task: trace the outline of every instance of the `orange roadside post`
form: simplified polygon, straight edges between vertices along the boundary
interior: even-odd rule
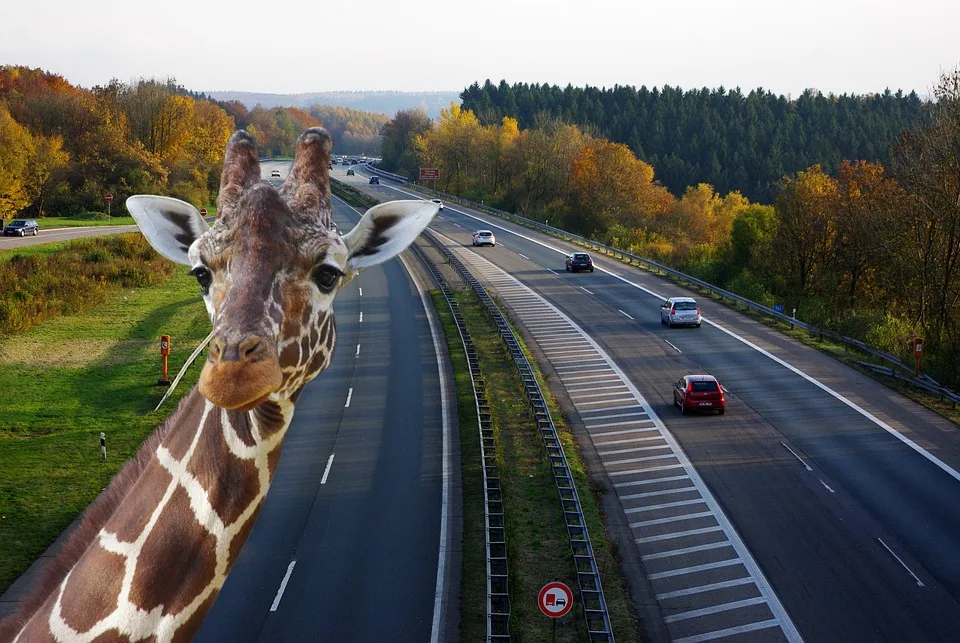
[[[162,358],[162,376],[158,381],[158,385],[169,386],[171,382],[168,378],[168,359],[171,344],[169,335],[161,335],[160,350]]]

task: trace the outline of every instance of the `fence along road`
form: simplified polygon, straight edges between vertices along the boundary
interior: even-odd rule
[[[743,542],[681,449],[643,397],[609,357],[580,327],[539,295],[485,259],[446,238],[448,244],[464,262],[496,288],[498,295],[521,319],[564,382],[573,403],[580,414],[627,515],[650,580],[664,614],[672,640],[688,643],[764,631],[764,639],[802,641],[796,628]]]

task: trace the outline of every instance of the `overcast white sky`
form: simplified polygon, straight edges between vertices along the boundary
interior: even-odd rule
[[[481,0],[473,3],[453,0],[285,0],[281,2],[182,0],[148,3],[135,0],[10,0],[0,11],[0,63],[40,67],[84,87],[143,77],[174,78],[189,89],[292,93],[338,90],[461,90],[476,80],[604,86],[621,85],[764,88],[795,96],[810,86],[832,93],[865,93],[900,88],[926,94],[942,73],[960,65],[960,0],[578,0]]]

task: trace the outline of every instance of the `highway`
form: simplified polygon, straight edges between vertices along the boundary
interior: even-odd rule
[[[667,296],[697,295],[661,278],[595,256],[596,273],[565,274],[563,254],[579,248],[449,203],[433,225],[500,295],[538,354],[552,388],[566,408],[589,461],[613,498],[610,524],[618,527],[628,569],[632,560],[646,579],[631,579],[636,601],[644,590],[655,597],[672,639],[703,640],[719,632],[752,637],[790,638],[789,627],[770,629],[769,612],[755,613],[765,597],[743,592],[750,582],[719,572],[739,568],[745,557],[726,541],[707,536],[695,520],[719,520],[698,510],[710,503],[695,486],[678,487],[621,463],[681,457],[666,451],[637,452],[668,447],[626,434],[630,422],[662,430],[678,444],[732,526],[765,576],[800,636],[807,640],[951,641],[960,639],[960,445],[956,426],[852,370],[736,312],[699,296],[705,320],[701,329],[669,329],[659,323],[659,302]],[[728,391],[727,415],[682,416],[672,405],[672,384],[680,375],[701,372],[715,374]],[[609,420],[597,425],[579,380],[609,367],[613,374],[590,395],[628,395],[608,410],[637,404],[637,419]],[[388,200],[412,194],[385,179],[380,186],[368,185],[366,176],[346,177],[335,170],[334,176]],[[472,249],[469,234],[479,228],[495,230],[498,246]],[[674,549],[651,550],[653,538],[673,539]],[[564,330],[572,322],[596,345]],[[663,535],[660,526],[668,521],[684,531]],[[609,447],[611,433],[622,433],[618,448]],[[580,370],[570,367],[578,357],[586,360]],[[632,413],[632,407],[603,417]],[[545,307],[529,303],[540,297]]]
[[[437,641],[454,639],[459,626],[459,467],[455,396],[438,319],[424,308],[424,293],[398,258],[364,270],[338,293],[334,306],[338,336],[332,364],[300,394],[272,485],[257,520],[233,570],[196,637],[196,641]],[[76,228],[64,232],[42,231],[37,237],[7,238],[14,246],[137,230],[137,226]],[[334,197],[334,218],[342,232],[350,230],[361,215]],[[265,180],[275,168],[285,176],[290,162],[264,162],[261,169]]]
[[[427,641],[457,619],[456,601],[435,607],[440,549],[444,442],[437,357],[421,299],[399,259],[364,271],[340,292],[335,303],[338,337],[333,363],[301,395],[274,480],[260,516],[231,575],[198,634],[197,641],[386,641]],[[360,216],[335,198],[335,219],[342,230],[349,230]],[[459,564],[447,557],[446,571]]]

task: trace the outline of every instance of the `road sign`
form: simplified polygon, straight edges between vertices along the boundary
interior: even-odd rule
[[[205,216],[207,215],[207,211],[205,208],[201,208],[200,211],[201,216]]]
[[[109,193],[106,193],[104,199],[109,202],[113,200],[113,195]]]
[[[419,174],[420,180],[431,179],[438,179],[440,171],[439,168],[426,168],[420,167]]]
[[[782,304],[775,304],[772,309],[776,312],[783,313],[784,311],[784,305]]]
[[[552,582],[545,585],[540,591],[538,597],[538,604],[541,611],[547,616],[555,619],[566,615],[572,607],[573,600],[573,596],[569,587],[560,582]]]

